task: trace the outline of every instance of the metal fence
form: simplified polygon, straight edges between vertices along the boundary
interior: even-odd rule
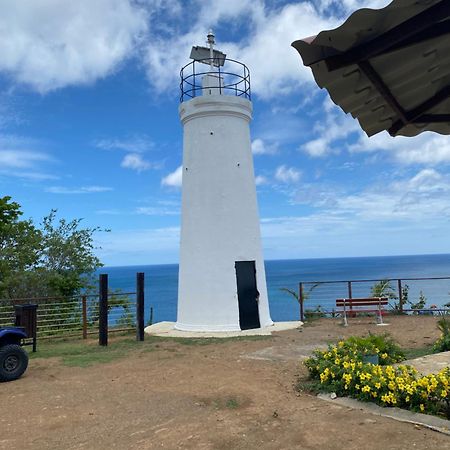
[[[13,326],[18,318],[16,310],[22,309],[19,305],[33,304],[37,306],[36,316],[33,320],[37,327],[33,329],[39,339],[60,337],[79,336],[86,339],[89,334],[99,334],[99,345],[107,345],[109,332],[136,330],[138,340],[144,340],[144,273],[136,273],[136,292],[109,292],[108,287],[108,277],[105,273],[99,276],[99,292],[94,294],[88,294],[70,297],[49,297],[10,299],[0,300],[0,327]]]
[[[15,317],[15,310],[13,306],[30,303],[37,304],[37,334],[38,338],[80,336],[86,339],[89,334],[97,334],[99,330],[99,294],[93,294],[67,298],[58,297],[27,298],[7,300],[0,300],[0,327],[14,325]],[[136,292],[131,292],[108,294],[108,326],[109,332],[119,331],[134,330],[136,321]]]
[[[413,314],[434,314],[450,312],[450,277],[431,277],[427,278],[405,278],[357,280],[322,281],[299,282],[299,293],[300,315],[303,321],[305,314],[330,315],[337,315],[336,308],[336,299],[341,298],[349,298],[388,297],[389,301],[389,309],[393,312]]]

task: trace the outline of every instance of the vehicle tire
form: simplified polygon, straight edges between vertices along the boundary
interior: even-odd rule
[[[14,344],[9,344],[0,348],[0,382],[11,381],[19,378],[25,371],[28,365],[28,354],[20,345]]]

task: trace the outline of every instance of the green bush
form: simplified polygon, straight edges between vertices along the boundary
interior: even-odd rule
[[[442,352],[450,350],[450,319],[446,316],[442,316],[437,323],[438,328],[441,332],[440,338],[434,343],[433,348],[433,352]]]
[[[401,349],[389,335],[387,333],[380,335],[370,334],[364,337],[360,337],[354,336],[347,339],[346,342],[352,345],[354,345],[357,351],[366,355],[371,354],[387,355],[387,358],[380,358],[380,364],[383,365],[389,364],[401,361],[405,359],[404,353]]]

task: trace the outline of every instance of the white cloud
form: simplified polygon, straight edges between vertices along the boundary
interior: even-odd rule
[[[394,138],[390,136],[387,132],[383,132],[369,138],[362,134],[357,142],[348,149],[353,152],[388,152],[397,161],[403,164],[419,164],[436,165],[450,162],[450,139],[446,136],[438,135],[434,133],[428,132],[423,133],[415,137],[408,137],[398,136]]]
[[[2,170],[7,169],[29,169],[35,167],[37,162],[47,161],[51,161],[51,159],[48,155],[44,153],[24,150],[0,150],[0,166]]]
[[[45,166],[55,162],[54,158],[46,152],[34,150],[34,147],[38,147],[39,143],[31,139],[13,135],[0,135],[0,173],[4,176],[21,178],[36,181],[48,180],[59,178],[44,171]]]
[[[91,83],[98,79],[106,76],[116,69],[123,60],[131,55],[135,48],[147,31],[147,16],[144,8],[129,0],[82,0],[72,1],[50,0],[40,0],[31,2],[1,1],[0,30],[0,70],[10,74],[16,82],[23,83],[40,92],[45,92],[70,85]]]
[[[171,173],[166,176],[161,180],[161,184],[164,186],[180,188],[182,184],[182,166],[179,166],[175,171]]]
[[[263,185],[268,183],[267,177],[261,176],[260,175],[255,177],[255,185],[258,186]]]
[[[125,155],[121,163],[121,167],[130,169],[135,170],[139,172],[146,170],[152,167],[151,163],[143,159],[141,155],[137,153],[132,153]]]
[[[131,153],[142,153],[153,148],[154,144],[150,138],[146,136],[133,136],[135,137],[119,139],[118,138],[106,139],[101,139],[94,141],[93,145],[100,149],[107,150],[120,150],[125,151]]]
[[[332,17],[326,17],[318,12],[310,2],[288,4],[282,7],[271,7],[260,0],[234,0],[228,1],[216,0],[212,2],[200,2],[190,11],[191,25],[187,31],[174,37],[173,32],[170,36],[152,35],[144,55],[149,81],[158,91],[166,91],[173,88],[177,81],[180,67],[185,66],[192,45],[204,45],[206,31],[211,27],[231,26],[240,20],[249,27],[241,35],[240,42],[224,42],[219,34],[216,39],[218,48],[226,53],[230,58],[242,61],[250,68],[251,75],[252,91],[267,99],[287,94],[302,84],[312,82],[311,71],[302,64],[299,55],[289,44],[293,41],[337,25],[339,21]],[[169,37],[171,45],[167,45]]]
[[[179,215],[180,213],[179,209],[175,209],[167,207],[161,206],[157,206],[149,207],[151,206],[148,206],[144,207],[139,207],[136,209],[136,213],[140,215],[157,216],[164,216]]]
[[[278,149],[277,145],[273,144],[268,144],[263,140],[258,138],[258,139],[253,140],[251,144],[252,153],[255,155],[272,155],[278,153]]]
[[[77,188],[69,188],[61,186],[54,186],[46,188],[45,191],[50,193],[59,194],[84,194],[99,193],[112,191],[113,187],[99,186],[92,185],[94,186],[85,186]]]
[[[327,98],[324,103],[321,111],[320,118],[315,124],[313,128],[313,133],[319,136],[311,140],[300,146],[300,150],[312,157],[323,157],[333,153],[338,153],[339,151],[336,147],[336,143],[340,140],[345,139],[354,133],[360,134],[361,132],[358,122],[350,116],[345,114]]]
[[[408,176],[391,180],[387,179],[356,193],[335,192],[332,186],[321,186],[315,191],[303,192],[297,203],[311,205],[315,210],[298,208],[304,215],[282,217],[267,217],[262,219],[262,233],[266,256],[272,258],[329,257],[346,255],[353,256],[392,254],[444,253],[450,251],[450,242],[447,238],[450,219],[450,175],[433,169],[424,169]]]
[[[283,183],[295,183],[299,181],[302,173],[293,167],[288,167],[285,165],[281,165],[276,169],[275,174],[275,179]]]
[[[379,222],[396,220],[405,221],[428,222],[435,221],[436,223],[450,220],[450,175],[441,173],[433,169],[422,169],[414,175],[408,178],[387,180],[374,185],[356,194],[347,194],[335,193],[332,203],[328,212],[355,220],[359,223],[363,221]],[[317,207],[322,206],[317,198],[311,198],[310,204]]]

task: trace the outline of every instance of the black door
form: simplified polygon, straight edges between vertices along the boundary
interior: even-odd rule
[[[260,328],[258,304],[259,294],[256,283],[256,276],[255,261],[237,261],[235,264],[237,283],[240,325],[241,330],[257,328]]]

